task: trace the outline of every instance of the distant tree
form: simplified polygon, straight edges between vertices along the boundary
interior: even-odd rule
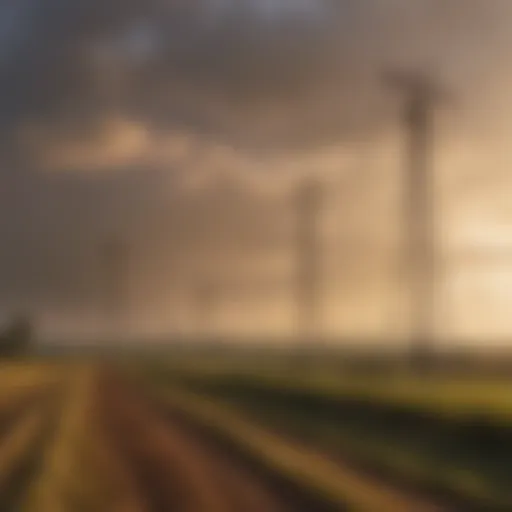
[[[32,318],[28,315],[24,314],[18,314],[0,331],[0,357],[7,357],[19,355],[27,353],[30,349],[33,343],[34,333]]]

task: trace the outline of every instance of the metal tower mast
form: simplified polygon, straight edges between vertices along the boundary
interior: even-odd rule
[[[116,236],[111,236],[104,241],[102,248],[103,270],[103,297],[105,312],[105,319],[112,329],[112,334],[116,337],[120,335],[126,326],[125,323],[127,310],[128,296],[128,250],[127,246],[123,240]]]
[[[407,139],[406,151],[407,165],[404,176],[404,205],[403,216],[404,226],[405,264],[408,274],[410,315],[411,323],[410,327],[411,347],[414,364],[421,368],[428,364],[432,350],[432,343],[435,336],[435,287],[436,279],[435,202],[435,179],[431,163],[433,151],[433,107],[442,95],[426,78],[418,75],[396,72],[387,77],[390,84],[402,91],[406,97],[403,114],[403,121]]]
[[[297,260],[296,291],[297,315],[297,326],[299,338],[310,341],[318,333],[318,329],[320,265],[319,234],[319,215],[322,199],[322,190],[321,185],[315,178],[307,179],[299,185],[296,197],[296,237],[296,256]]]

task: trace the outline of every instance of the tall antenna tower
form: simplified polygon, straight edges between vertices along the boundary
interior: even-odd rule
[[[111,327],[113,336],[117,337],[121,335],[126,327],[126,319],[128,299],[128,249],[126,244],[119,236],[110,236],[105,239],[101,247],[103,271],[102,274],[102,294],[106,323]]]
[[[300,183],[296,195],[296,260],[297,264],[296,287],[297,319],[298,338],[308,341],[318,335],[319,321],[320,250],[319,237],[319,215],[322,202],[322,190],[321,183],[314,178],[308,178]]]
[[[426,77],[416,74],[398,71],[392,71],[385,77],[387,84],[400,91],[405,97],[403,116],[403,123],[407,139],[406,149],[407,166],[404,176],[404,205],[403,216],[405,264],[408,274],[408,284],[410,312],[410,338],[413,361],[420,369],[429,364],[435,332],[436,268],[435,211],[435,181],[432,167],[433,143],[433,107],[445,96]]]

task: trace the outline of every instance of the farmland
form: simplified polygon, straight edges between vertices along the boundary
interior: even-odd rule
[[[56,512],[84,510],[145,512],[172,510],[252,511],[311,510],[330,510],[328,504],[293,485],[282,486],[277,473],[260,470],[248,459],[238,457],[235,452],[225,451],[199,429],[140,391],[139,387],[115,370],[103,365],[80,365],[44,368],[31,365],[6,368],[3,392],[7,398],[2,409],[6,424],[0,447],[1,510]]]
[[[410,375],[358,376],[325,371],[289,370],[257,364],[210,364],[207,358],[189,363],[147,357],[121,363],[38,361],[2,364],[0,380],[0,510],[29,512],[106,511],[139,512],[167,511],[229,511],[390,510],[511,510],[512,496],[507,484],[512,462],[512,399],[506,382],[448,378],[420,379]]]

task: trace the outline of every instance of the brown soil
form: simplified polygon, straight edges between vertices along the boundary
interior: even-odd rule
[[[123,467],[124,478],[137,500],[139,512],[299,512],[322,510],[320,503],[312,509],[312,503],[301,500],[300,490],[294,496],[289,486],[282,485],[270,474],[258,469],[232,451],[221,445],[208,435],[179,418],[166,415],[140,392],[110,372],[104,372],[97,381],[97,410],[107,445],[117,454],[118,475]]]

